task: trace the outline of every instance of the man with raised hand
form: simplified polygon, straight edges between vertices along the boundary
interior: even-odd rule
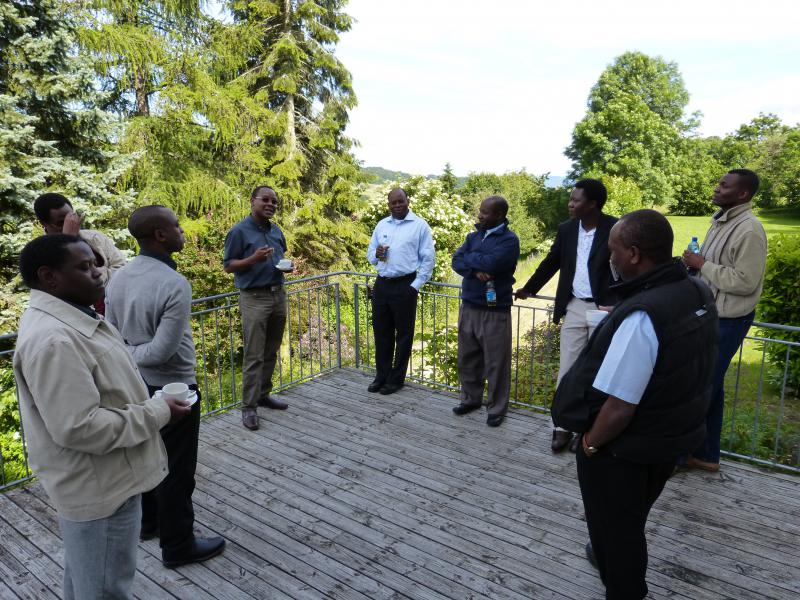
[[[431,277],[435,262],[435,251],[431,230],[426,221],[410,211],[407,193],[401,188],[393,188],[388,195],[389,216],[379,221],[372,235],[367,252],[367,260],[375,266],[378,274],[372,293],[372,322],[375,341],[376,376],[367,391],[390,395],[403,387],[413,342],[417,301],[420,289]]]
[[[168,455],[169,473],[156,489],[142,495],[142,539],[159,537],[163,563],[168,568],[206,560],[222,552],[226,543],[221,537],[205,538],[196,537],[193,532],[194,518],[192,495],[194,490],[201,408],[200,396],[195,373],[196,357],[190,322],[192,294],[191,285],[178,271],[171,254],[182,251],[185,242],[183,231],[173,210],[162,206],[152,205],[139,208],[132,213],[128,222],[129,231],[139,244],[139,255],[119,271],[107,288],[106,300],[107,318],[121,333],[152,396],[168,383],[185,383],[196,397],[188,417],[177,423],[165,426],[160,432]]]
[[[53,234],[37,238],[25,246],[20,255],[20,271],[24,282],[31,288],[30,305],[21,318],[14,358],[14,370],[19,392],[20,406],[31,466],[56,508],[64,546],[64,574],[63,597],[68,600],[130,599],[134,576],[141,516],[140,494],[154,488],[167,474],[167,459],[158,431],[169,422],[176,423],[190,412],[184,401],[151,397],[118,331],[91,308],[105,290],[91,247],[77,235]]]
[[[243,353],[242,421],[244,428],[256,431],[259,427],[257,406],[280,410],[287,409],[287,404],[271,396],[272,380],[285,327],[287,311],[283,272],[276,268],[288,248],[282,230],[272,220],[278,209],[278,198],[275,190],[267,186],[259,186],[253,190],[250,200],[251,213],[231,228],[226,237],[223,261],[225,272],[234,274],[234,284],[240,291],[239,303],[243,327],[244,344]]]
[[[477,231],[468,234],[465,242],[452,257],[452,269],[462,276],[461,296],[462,302],[459,314],[458,337],[458,366],[461,389],[460,404],[452,408],[455,415],[463,415],[481,407],[485,385],[488,381],[487,425],[495,428],[503,422],[508,406],[511,384],[512,327],[511,312],[514,274],[520,253],[519,239],[509,228],[507,217],[508,203],[502,196],[491,196],[481,202],[478,215]]]
[[[609,288],[613,280],[609,262],[608,239],[611,228],[618,221],[615,217],[604,214],[602,210],[607,198],[607,190],[601,181],[594,179],[583,179],[576,183],[571,193],[568,205],[570,220],[559,225],[555,240],[548,253],[525,285],[514,294],[516,298],[524,299],[534,295],[559,271],[559,276],[553,318],[556,324],[563,318],[560,335],[560,358],[557,384],[563,378],[587,342],[593,325],[587,320],[587,311],[597,309],[599,305],[612,305],[615,299]],[[572,432],[553,426],[551,445],[552,452],[559,452],[569,445],[571,451],[576,452],[578,439]]]
[[[576,458],[578,476],[590,539],[586,556],[599,569],[608,600],[639,600],[646,597],[647,544],[644,530],[650,510],[673,471],[676,459],[697,445],[704,437],[706,413],[710,399],[713,367],[716,356],[717,312],[710,289],[701,281],[688,275],[682,262],[671,257],[673,234],[666,217],[648,208],[624,215],[611,230],[609,241],[611,261],[623,282],[613,287],[620,299],[610,314],[598,325],[588,344],[559,384],[551,412],[556,424],[572,431],[584,432]]]
[[[126,264],[126,258],[110,238],[101,232],[82,228],[83,222],[83,217],[75,212],[69,200],[60,193],[49,192],[38,196],[34,202],[34,211],[44,230],[46,235],[62,233],[78,236],[88,243],[92,249],[95,256],[96,267],[100,270],[102,283],[106,286],[116,271]],[[102,314],[104,313],[104,299],[100,298],[94,307]]]
[[[698,271],[698,276],[712,289],[719,315],[718,355],[714,373],[712,397],[706,421],[707,436],[703,443],[693,450],[686,460],[686,466],[714,472],[719,471],[720,445],[724,407],[724,378],[730,363],[747,334],[755,316],[755,309],[762,292],[767,250],[767,238],[762,225],[752,211],[752,199],[759,187],[759,180],[755,172],[745,169],[733,169],[722,177],[714,191],[713,202],[720,210],[715,213],[699,254],[684,251],[683,259],[687,266]]]

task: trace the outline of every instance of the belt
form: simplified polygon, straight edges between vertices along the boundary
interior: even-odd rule
[[[595,302],[594,298],[590,297],[586,298],[581,298],[575,297],[578,299],[585,302],[589,302],[593,303]]]
[[[271,292],[275,292],[280,291],[283,287],[282,283],[276,285],[256,286],[243,289],[242,292],[267,291]]]
[[[416,272],[411,273],[407,274],[396,277],[392,277],[378,276],[378,279],[389,281],[398,281],[416,277]]]

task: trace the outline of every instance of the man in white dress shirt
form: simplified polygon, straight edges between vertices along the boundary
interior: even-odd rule
[[[376,268],[378,276],[374,286],[372,298],[372,316],[375,345],[376,376],[367,391],[390,395],[403,387],[412,346],[418,294],[421,287],[430,279],[435,261],[435,251],[431,230],[426,221],[410,211],[407,193],[401,188],[395,188],[388,193],[389,216],[379,221],[372,235],[366,257]]]

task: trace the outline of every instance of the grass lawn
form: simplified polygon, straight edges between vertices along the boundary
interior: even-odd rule
[[[711,215],[707,216],[667,216],[673,229],[675,238],[673,249],[673,255],[680,255],[694,236],[702,243],[710,224]],[[800,234],[800,210],[781,210],[761,211],[758,215],[765,229],[768,238],[779,233]]]
[[[726,377],[726,410],[722,444],[724,449],[743,454],[752,454],[760,458],[798,466],[800,450],[800,398],[797,390],[786,389],[782,400],[780,378],[768,364],[762,365],[763,352],[761,343],[748,339],[744,345],[739,368],[738,357],[734,360]],[[674,255],[679,255],[694,235],[702,243],[710,223],[710,215],[698,217],[668,216],[675,234]],[[758,216],[765,228],[768,238],[780,233],[800,234],[800,210],[761,211]],[[522,286],[532,274],[543,258],[543,254],[522,260],[516,270],[517,288]],[[554,296],[558,279],[557,275],[538,293],[545,296]],[[526,311],[521,314],[520,330],[528,331],[532,324],[531,312]],[[528,300],[519,303],[525,305],[546,306],[547,302],[536,300]],[[758,329],[752,328],[750,336],[763,335]]]

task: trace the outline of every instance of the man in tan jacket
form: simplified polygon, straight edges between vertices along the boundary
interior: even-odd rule
[[[714,192],[713,201],[720,209],[713,218],[699,255],[686,251],[682,257],[688,267],[698,270],[699,277],[708,284],[715,298],[719,316],[718,355],[713,382],[711,403],[707,417],[707,436],[705,442],[688,457],[686,466],[711,471],[719,471],[720,445],[724,404],[724,378],[729,365],[754,320],[756,306],[762,291],[767,250],[767,239],[763,227],[752,211],[752,199],[759,187],[759,180],[755,172],[745,169],[733,169],[722,177]]]
[[[166,424],[183,418],[190,410],[186,402],[150,398],[142,378],[119,333],[91,308],[105,290],[91,247],[78,236],[55,234],[39,237],[25,246],[20,257],[20,269],[23,280],[31,289],[30,305],[21,318],[14,360],[14,371],[19,390],[21,418],[25,427],[30,463],[57,510],[64,546],[64,599],[129,599],[136,566],[136,553],[141,514],[140,494],[155,487],[167,474],[166,454],[158,431]]]

